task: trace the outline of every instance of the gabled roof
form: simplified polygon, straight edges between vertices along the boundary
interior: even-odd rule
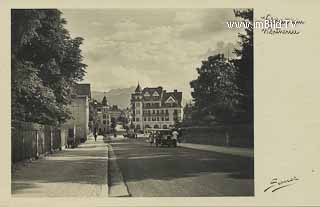
[[[182,102],[182,92],[175,91],[173,92],[165,92],[163,93],[162,104],[165,104],[167,100],[171,97],[173,97],[178,105],[181,106]]]
[[[161,99],[161,95],[163,90],[162,91],[162,87],[158,87],[150,88],[147,87],[142,90],[143,99],[146,101],[150,101],[148,100],[153,101],[159,100]],[[153,95],[156,91],[159,95],[160,96],[153,96]],[[150,96],[145,96],[145,94],[150,94]]]
[[[90,84],[76,84],[75,87],[75,91],[76,95],[82,96],[86,96],[90,98],[91,98],[91,93]]]
[[[172,96],[168,96],[170,97],[166,100],[163,100],[167,103],[175,103],[176,101],[174,97]]]

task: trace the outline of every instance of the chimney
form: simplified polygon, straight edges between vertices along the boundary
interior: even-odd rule
[[[175,88],[174,93],[177,93],[177,90]]]

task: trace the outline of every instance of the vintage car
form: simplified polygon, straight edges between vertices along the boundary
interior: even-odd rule
[[[150,134],[149,137],[149,142],[151,143],[155,143],[156,147],[160,146],[177,147],[177,139],[174,139],[172,136],[172,130],[170,129],[149,129],[148,132]]]

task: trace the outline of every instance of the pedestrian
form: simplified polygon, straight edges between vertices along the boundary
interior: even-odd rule
[[[95,143],[97,139],[97,135],[96,128],[94,128],[94,135]]]
[[[177,140],[178,138],[179,133],[175,130],[173,130],[172,135],[172,139]]]
[[[149,136],[149,139],[150,145],[151,147],[154,142],[154,134],[151,133]]]

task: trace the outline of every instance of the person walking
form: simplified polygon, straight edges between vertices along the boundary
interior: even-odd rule
[[[94,135],[95,143],[97,139],[97,135],[96,128],[94,128]]]

